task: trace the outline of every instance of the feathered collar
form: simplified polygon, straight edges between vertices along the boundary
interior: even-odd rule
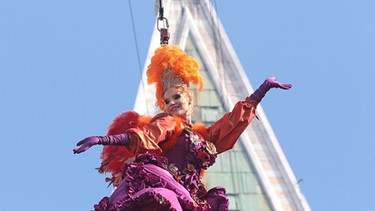
[[[175,131],[173,135],[167,140],[160,143],[159,145],[161,148],[164,154],[174,147],[177,141],[178,137],[184,131],[182,130],[192,131],[196,132],[198,135],[202,136],[203,140],[207,140],[208,136],[207,129],[204,124],[191,124],[191,125],[185,122],[181,117],[175,116],[169,116],[174,119],[173,120],[175,123]],[[164,113],[162,114],[156,115],[156,118],[160,117],[159,115],[169,115]]]

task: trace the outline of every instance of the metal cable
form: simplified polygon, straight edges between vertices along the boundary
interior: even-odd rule
[[[131,18],[133,34],[135,42],[137,57],[139,69],[139,71],[141,78],[141,83],[142,89],[144,93],[144,96],[146,96],[146,91],[145,86],[143,82],[143,78],[142,69],[140,58],[139,50],[136,31],[135,28],[135,24],[132,7],[131,0],[129,0],[129,7]],[[148,114],[149,112],[147,103],[147,99],[145,97],[146,111]]]

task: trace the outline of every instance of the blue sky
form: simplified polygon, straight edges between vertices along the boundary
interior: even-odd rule
[[[0,184],[2,195],[0,199],[2,210],[55,210],[88,210],[104,196],[111,192],[104,182],[105,176],[94,171],[99,164],[100,147],[95,147],[81,155],[73,155],[72,150],[78,140],[90,135],[102,135],[113,118],[119,113],[133,108],[137,90],[155,21],[153,0],[131,1],[133,11],[140,64],[138,60],[128,1],[68,0],[31,0],[0,1],[0,88],[1,92],[0,117],[1,138],[0,155],[1,165]],[[271,92],[261,104],[297,179],[302,179],[300,186],[312,210],[326,211],[337,210],[372,210],[375,206],[372,195],[375,188],[375,111],[375,90],[373,81],[375,77],[375,2],[370,0],[262,1],[228,1],[216,0],[215,4],[220,18],[236,52],[253,86],[257,87],[267,76],[278,76],[280,81],[293,83],[294,87],[288,92]]]

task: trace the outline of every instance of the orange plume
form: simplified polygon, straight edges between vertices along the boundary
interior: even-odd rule
[[[163,110],[165,110],[165,105],[162,96],[167,89],[172,86],[177,85],[184,85],[189,86],[190,82],[200,87],[199,91],[203,91],[203,79],[199,72],[199,68],[198,64],[190,55],[186,54],[177,46],[173,46],[163,45],[155,50],[155,53],[147,70],[148,84],[155,84],[156,88],[156,93],[157,105]]]

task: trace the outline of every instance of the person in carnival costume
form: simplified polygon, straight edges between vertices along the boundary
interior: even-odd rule
[[[199,72],[198,63],[178,47],[165,45],[156,49],[147,71],[148,83],[156,85],[156,96],[157,104],[163,112],[151,118],[141,116],[133,111],[125,112],[116,117],[108,129],[107,136],[90,136],[77,143],[74,153],[82,153],[94,145],[105,145],[101,156],[102,162],[98,172],[112,172],[112,178],[108,180],[116,187],[110,197],[104,197],[98,204],[94,205],[95,211],[116,211],[163,210],[224,211],[229,209],[229,201],[225,194],[225,187],[215,187],[209,190],[205,186],[201,180],[204,171],[215,162],[216,156],[232,148],[239,137],[255,116],[255,111],[258,104],[269,90],[273,88],[290,89],[293,85],[280,83],[274,78],[267,78],[257,90],[243,101],[237,102],[232,111],[226,114],[215,123],[207,127],[202,124],[191,124],[191,118],[193,110],[192,94],[189,88],[190,83],[198,85],[201,91],[203,87],[203,80]]]

